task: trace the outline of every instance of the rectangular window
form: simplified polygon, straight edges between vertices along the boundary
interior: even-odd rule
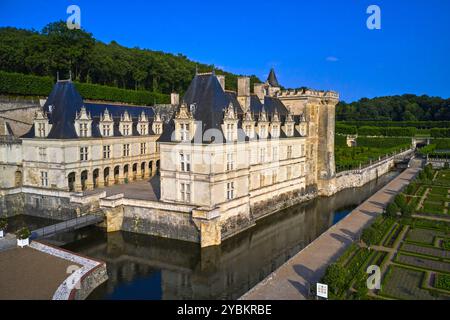
[[[47,159],[47,148],[43,147],[39,147],[39,157],[40,161],[46,161]]]
[[[233,139],[234,125],[232,124],[228,124],[227,127],[227,141],[232,141]]]
[[[105,159],[109,159],[110,157],[111,152],[111,148],[108,144],[108,146],[103,146],[103,158]]]
[[[260,175],[260,187],[264,187],[265,183],[265,176],[262,172]]]
[[[277,161],[279,160],[278,155],[279,157],[278,152],[278,147],[273,147],[272,152],[272,157],[273,161]]]
[[[278,181],[278,176],[276,171],[273,171],[272,174],[272,184],[276,184]]]
[[[246,125],[245,129],[246,133],[247,136],[250,137],[251,137],[252,130],[252,126],[250,125]]]
[[[287,128],[287,136],[293,136],[294,132],[293,134],[293,125],[288,125]]]
[[[190,139],[189,128],[189,124],[181,124],[181,140],[184,141],[189,141]]]
[[[79,125],[80,137],[87,137],[88,135],[87,123],[80,123]]]
[[[124,124],[126,125],[123,125],[123,135],[126,136],[130,135],[130,126],[128,124]]]
[[[234,182],[231,182],[227,183],[227,200],[231,200],[234,199]]]
[[[128,157],[130,154],[130,144],[124,144],[123,147],[123,155],[124,157]]]
[[[287,168],[287,180],[290,180],[292,177],[292,169],[289,165]]]
[[[191,202],[191,187],[190,183],[181,183],[180,187],[180,191],[181,201],[189,203]]]
[[[228,153],[227,156],[227,171],[231,171],[234,170],[234,164],[233,153]]]
[[[191,159],[189,154],[180,153],[180,163],[181,171],[184,172],[189,172],[191,171],[191,167],[190,160]]]
[[[261,138],[266,138],[266,128],[265,126],[261,126],[260,135]]]
[[[140,127],[141,135],[146,135],[147,133],[147,125],[143,124],[141,124]]]
[[[274,125],[272,128],[272,135],[274,138],[278,138],[279,136],[279,129],[277,125]]]
[[[147,148],[146,143],[141,143],[140,145],[140,149],[141,155],[143,155],[147,153]]]
[[[45,124],[43,123],[39,123],[38,125],[38,129],[39,137],[46,137],[46,135]]]
[[[41,171],[41,186],[44,187],[48,187],[48,173],[44,171]]]
[[[287,159],[291,159],[292,157],[292,146],[287,146]]]
[[[155,125],[155,134],[159,135],[160,133],[161,135],[161,129],[159,124],[157,125]]]
[[[80,150],[80,161],[87,161],[88,159],[88,147],[81,147]]]
[[[103,125],[103,136],[110,136],[110,125]]]
[[[266,161],[266,148],[261,148],[260,151],[260,163],[265,163]]]

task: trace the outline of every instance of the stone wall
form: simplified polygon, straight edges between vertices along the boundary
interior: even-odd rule
[[[134,206],[124,206],[124,215],[123,219],[122,230],[125,231],[149,235],[192,242],[200,243],[200,233],[193,221],[190,213],[179,212],[156,209],[146,208]]]
[[[334,194],[344,189],[361,187],[373,180],[375,180],[379,177],[389,172],[395,165],[394,158],[389,159],[377,164],[361,170],[348,171],[340,173],[336,176],[335,180],[332,184],[334,188]]]
[[[27,188],[20,188],[1,192],[0,193],[0,217],[9,217],[21,214],[58,220],[68,220],[95,210],[99,206],[96,206],[91,203],[86,205],[71,202],[71,199],[69,193],[47,190],[38,190]]]

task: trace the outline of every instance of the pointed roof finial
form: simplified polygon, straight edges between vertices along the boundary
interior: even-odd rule
[[[275,87],[280,87],[280,86],[275,73],[274,68],[271,68],[267,81],[268,82],[270,86]]]

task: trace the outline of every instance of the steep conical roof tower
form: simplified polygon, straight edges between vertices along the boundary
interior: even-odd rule
[[[273,87],[280,87],[279,83],[276,76],[274,69],[272,68],[270,71],[267,81],[268,84]]]

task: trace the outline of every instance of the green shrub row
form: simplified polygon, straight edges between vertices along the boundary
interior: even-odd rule
[[[341,125],[353,127],[371,126],[382,127],[414,127],[418,129],[422,129],[445,128],[450,128],[450,121],[340,121],[335,125]]]
[[[80,95],[85,99],[120,102],[141,105],[152,105],[155,103],[169,103],[170,99],[168,95],[154,92],[129,90],[106,86],[83,83],[75,83]],[[10,94],[26,96],[48,96],[54,85],[54,80],[49,77],[42,77],[30,75],[25,75],[17,73],[11,73],[0,71],[0,94]]]
[[[415,136],[417,132],[417,128],[413,127],[391,127],[367,126],[363,126],[359,127],[341,124],[336,124],[336,134],[343,134],[350,135],[357,134],[363,136],[381,136],[404,137],[411,137]]]

